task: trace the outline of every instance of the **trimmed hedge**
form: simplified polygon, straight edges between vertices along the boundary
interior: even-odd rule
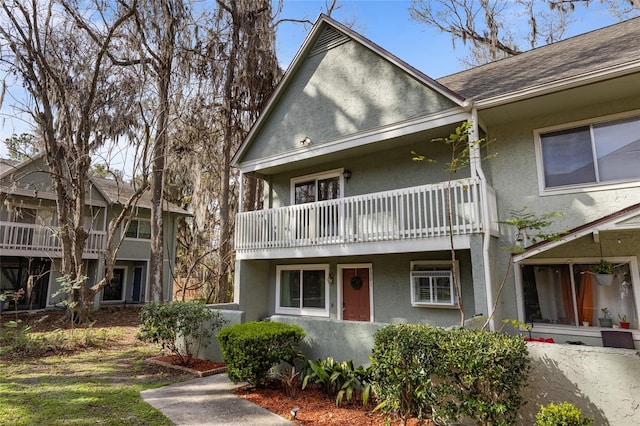
[[[251,322],[223,328],[217,335],[222,350],[228,378],[235,383],[245,381],[255,386],[262,386],[269,381],[268,373],[271,368],[284,361],[292,364],[298,352],[298,345],[305,336],[303,329],[299,326],[273,322]]]
[[[438,422],[447,421],[458,421],[468,416],[479,424],[508,425],[515,423],[517,410],[524,402],[519,393],[526,381],[529,364],[525,342],[521,337],[470,329],[444,329],[414,324],[401,324],[384,327],[376,333],[372,362],[372,379],[374,392],[385,410],[397,412],[404,420],[413,415],[419,418],[432,418]]]

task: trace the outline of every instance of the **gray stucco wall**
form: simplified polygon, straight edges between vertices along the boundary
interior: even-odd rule
[[[353,196],[439,182],[448,180],[445,164],[450,153],[445,144],[431,141],[434,136],[425,135],[417,140],[401,140],[395,141],[392,147],[378,151],[327,162],[314,166],[304,168],[270,177],[270,188],[273,208],[292,204],[290,192],[292,178],[342,168],[350,170],[352,174],[350,179],[343,187],[345,197]],[[412,151],[426,156],[436,163],[412,161]],[[457,178],[469,177],[469,169],[464,169]],[[449,133],[443,129],[439,136],[444,136]]]
[[[222,318],[226,321],[224,327],[246,322],[245,312],[238,310],[238,304],[215,304],[206,306],[212,310],[220,313]],[[219,343],[217,339],[214,335],[208,346],[199,348],[199,351],[195,355],[200,358],[211,360],[217,362],[222,362],[223,358]],[[211,328],[211,323],[209,323],[204,326]],[[215,330],[214,333],[216,333],[220,330]]]
[[[270,113],[269,119],[262,128],[260,136],[245,154],[241,161],[248,161],[267,156],[291,151],[300,147],[298,142],[308,136],[318,144],[359,132],[454,107],[453,102],[422,84],[376,54],[355,42],[350,41],[318,54],[309,56],[296,72],[276,106]]]
[[[371,364],[369,358],[375,345],[373,337],[376,331],[387,324],[381,323],[367,323],[348,321],[341,321],[311,318],[297,318],[279,315],[275,315],[270,318],[271,321],[298,325],[304,329],[306,336],[301,346],[301,350],[309,360],[323,359],[332,356],[337,362],[353,360],[355,366]]]
[[[521,420],[518,424],[533,424],[536,413],[541,405],[566,401],[576,404],[587,416],[595,418],[595,425],[628,426],[640,424],[640,358],[634,350],[604,348],[588,346],[576,346],[540,343],[529,343],[528,348],[532,363],[528,385],[523,394],[528,403],[519,412]]]
[[[556,221],[553,230],[560,231],[576,227],[633,204],[640,202],[640,192],[637,188],[621,188],[614,191],[588,188],[581,192],[540,196],[538,186],[538,177],[535,150],[534,131],[536,129],[591,119],[633,109],[640,109],[640,99],[620,99],[613,103],[593,105],[580,109],[574,109],[564,113],[539,116],[525,121],[511,122],[489,129],[489,138],[492,142],[492,150],[498,154],[487,162],[493,176],[493,185],[498,195],[498,207],[501,221],[506,218],[509,210],[528,206],[529,210],[539,213],[555,211],[570,212]]]
[[[275,314],[276,266],[287,264],[330,264],[330,273],[337,277],[337,265],[342,264],[372,264],[373,272],[373,299],[374,320],[378,322],[409,322],[426,323],[438,326],[447,326],[459,324],[460,313],[456,308],[412,307],[410,291],[410,262],[420,260],[434,260],[451,261],[450,253],[444,252],[435,252],[395,254],[330,258],[311,258],[288,260],[260,261],[246,260],[235,266],[241,268],[242,274],[236,274],[236,301],[242,310],[246,311],[248,321],[258,320]],[[462,294],[466,318],[476,315],[477,304],[475,303],[474,280],[472,273],[471,256],[469,251],[458,251],[457,255],[461,271]],[[336,278],[329,288],[330,318],[337,319],[336,303],[338,287]],[[480,294],[481,300],[485,300],[484,296]]]

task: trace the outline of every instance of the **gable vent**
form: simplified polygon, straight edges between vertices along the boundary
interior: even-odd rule
[[[313,47],[309,55],[309,57],[325,52],[333,48],[338,46],[351,40],[348,36],[341,32],[340,32],[333,28],[329,27],[330,28],[325,29],[318,39],[316,43]]]

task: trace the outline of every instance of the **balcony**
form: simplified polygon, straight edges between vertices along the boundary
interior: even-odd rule
[[[58,258],[62,256],[62,250],[60,241],[57,236],[57,228],[47,227],[39,225],[17,223],[13,222],[0,222],[0,249],[3,255],[45,257],[49,257]],[[85,245],[83,257],[95,259],[104,248],[107,234],[103,231],[91,231]]]
[[[235,245],[238,258],[261,258],[278,257],[277,253],[287,256],[358,254],[354,247],[374,243],[379,247],[385,243],[389,249],[399,242],[407,242],[405,248],[416,247],[415,242],[449,236],[446,202],[448,181],[433,184],[312,203],[241,213],[236,216],[236,236]],[[481,186],[478,180],[469,178],[451,182],[452,230],[454,236],[463,236],[482,232],[487,223],[483,218],[483,199],[487,200],[491,217],[495,215],[495,193],[488,187],[487,197],[481,197]],[[362,249],[359,254],[366,253],[369,249]],[[323,253],[318,247],[326,248]],[[341,247],[342,251],[335,249]]]

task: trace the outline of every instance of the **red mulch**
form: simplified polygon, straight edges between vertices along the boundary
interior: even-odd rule
[[[190,369],[202,372],[220,368],[226,365],[223,363],[218,363],[208,360],[193,357],[187,365],[183,365],[180,359],[177,355],[167,355],[163,356],[156,357],[153,359],[163,362],[174,365],[178,365],[186,367]]]
[[[364,426],[385,425],[401,425],[400,419],[389,416],[379,411],[373,412],[375,405],[370,403],[368,407],[363,407],[359,396],[350,403],[344,403],[338,408],[334,400],[321,393],[317,388],[309,387],[304,390],[298,390],[295,398],[288,397],[279,383],[275,383],[265,388],[242,388],[235,391],[236,395],[242,397],[279,415],[300,425],[360,425]],[[431,423],[421,423],[416,419],[409,419],[407,426],[427,425]],[[291,409],[299,408],[295,417],[291,415]]]

